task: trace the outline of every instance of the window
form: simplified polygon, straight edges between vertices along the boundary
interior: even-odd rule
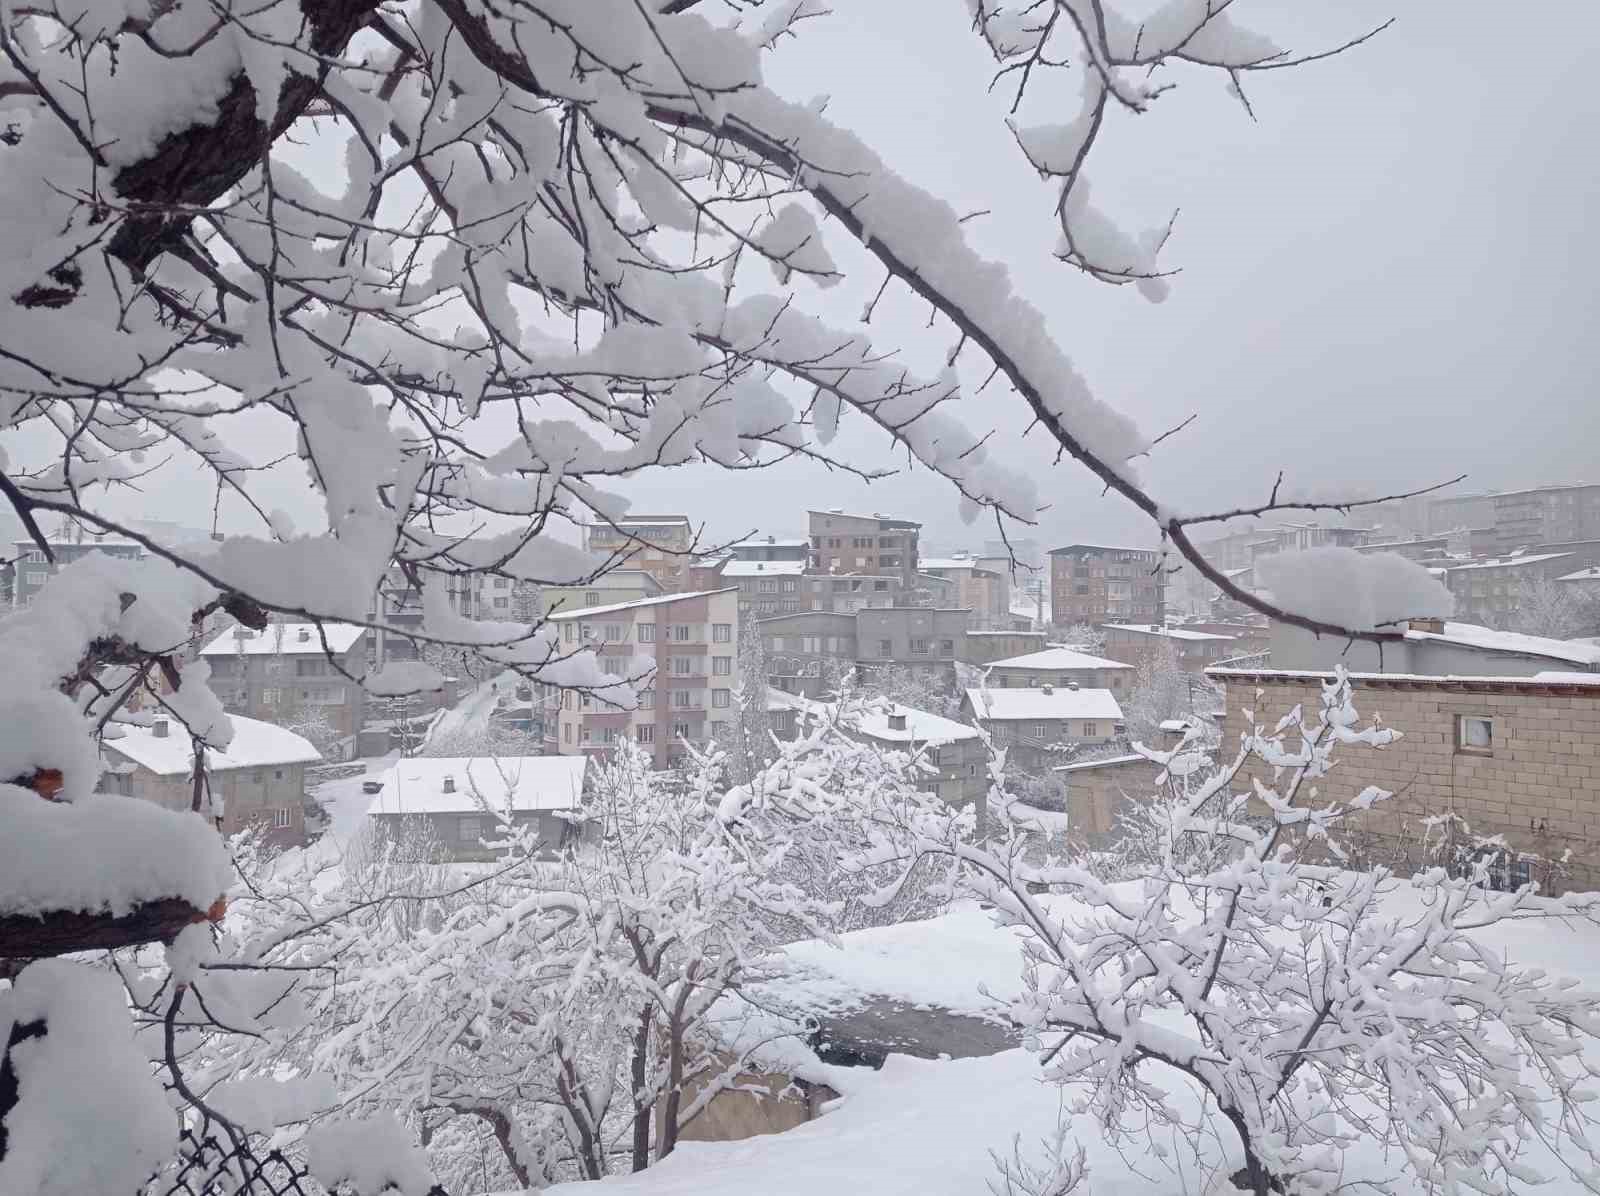
[[[277,807],[272,810],[272,826],[276,829],[286,829],[291,826],[292,810],[287,807]]]
[[[690,675],[693,671],[694,658],[679,656],[672,658],[672,671],[674,675],[685,676]]]
[[[686,739],[689,735],[689,724],[686,722],[676,722],[672,724],[672,734],[674,739]]]
[[[579,740],[580,744],[587,744],[591,742],[592,732],[589,726],[585,725],[580,728]]]
[[[760,579],[758,583],[758,592],[763,593],[777,593],[777,581],[774,579]]]
[[[728,708],[730,705],[730,691],[726,689],[716,689],[712,691],[712,706],[715,708]]]
[[[264,781],[264,770],[260,769],[254,769],[251,774],[251,781],[255,783],[260,783]]]
[[[579,708],[584,711],[592,708],[592,695],[588,693],[581,693],[579,696]]]
[[[691,704],[692,692],[688,690],[680,690],[672,690],[672,706],[675,708],[688,708]]]
[[[797,591],[798,583],[796,579],[792,578],[785,578],[781,580],[781,592],[790,593]]]
[[[585,592],[585,601],[586,605],[593,606],[600,604],[600,591],[590,590]]]
[[[1049,728],[1047,723],[1040,723],[1032,724],[1032,734],[1035,739],[1043,739],[1047,737]]]
[[[731,669],[732,657],[722,656],[713,658],[713,675],[722,676],[727,676],[731,675]]]
[[[577,633],[577,625],[571,622],[564,623],[564,640],[568,643],[574,643]]]
[[[279,780],[283,779],[284,773],[282,768],[272,770],[274,779]]]
[[[940,640],[940,654],[944,656],[954,656],[955,643],[953,639],[946,638]]]
[[[670,627],[672,641],[685,642],[691,639],[691,626],[679,624]]]
[[[563,725],[563,741],[570,744],[572,740],[572,726],[570,723]]]
[[[622,624],[606,624],[604,627],[603,637],[606,642],[621,642],[624,637],[624,629]]]
[[[891,657],[893,653],[892,641],[888,639],[879,639],[879,655],[882,657]]]
[[[639,701],[641,708],[654,708],[656,704],[656,691],[652,688],[646,688],[639,694]]]
[[[654,724],[641,724],[636,730],[637,741],[641,744],[653,744],[655,740],[655,728]]]
[[[275,705],[280,701],[281,691],[275,688],[267,688],[262,691],[261,701],[264,705]]]
[[[912,654],[926,654],[928,650],[928,639],[920,637],[913,637],[910,641],[910,650]]]
[[[1493,719],[1485,716],[1457,715],[1456,720],[1456,744],[1458,753],[1489,755],[1493,755]]]
[[[874,580],[873,587],[875,592],[885,592],[889,590],[889,582],[886,580]]]
[[[710,729],[712,737],[720,737],[726,735],[728,727],[728,723],[724,721],[713,721],[710,725]]]
[[[477,844],[482,838],[484,833],[481,819],[477,816],[461,816],[458,821],[458,837],[463,842]]]
[[[720,643],[726,643],[731,642],[731,624],[722,624],[713,624],[713,642]]]
[[[506,597],[495,597],[493,600],[493,607],[497,609],[505,609],[509,607],[509,599]]]
[[[653,623],[641,623],[636,626],[636,634],[637,638],[640,643],[653,643],[656,639],[656,625]]]
[[[1092,722],[1085,722],[1083,725],[1083,733],[1084,737],[1091,738],[1096,737],[1098,733],[1096,724]]]
[[[296,676],[319,676],[326,674],[325,663],[322,659],[298,659],[296,663]]]
[[[601,740],[603,744],[610,745],[615,743],[619,736],[619,731],[615,728],[609,726],[602,729]]]

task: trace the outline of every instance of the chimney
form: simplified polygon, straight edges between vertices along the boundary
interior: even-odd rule
[[[1047,683],[1042,686],[1042,692],[1046,695],[1052,695],[1054,692],[1054,687],[1050,684]]]
[[[757,562],[758,566],[758,571],[764,571],[764,566],[765,562]]]
[[[454,777],[450,775],[447,775],[443,778],[442,791],[447,794],[455,793],[455,784]]]
[[[1409,629],[1415,631],[1436,634],[1444,634],[1444,620],[1440,618],[1414,618],[1409,621]]]
[[[168,738],[170,729],[169,720],[165,718],[156,718],[152,725],[152,732],[154,737],[160,739]]]
[[[297,638],[299,642],[309,642],[311,637],[309,627],[302,626],[298,631]]]
[[[888,717],[888,725],[890,730],[897,731],[905,731],[907,728],[907,716],[903,713],[891,713]]]
[[[775,544],[775,535],[769,535],[767,539],[769,544]]]

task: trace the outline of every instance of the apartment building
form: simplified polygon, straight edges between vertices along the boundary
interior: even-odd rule
[[[972,556],[958,553],[947,557],[922,558],[919,564],[919,573],[942,579],[950,584],[950,592],[936,597],[938,605],[964,607],[971,611],[970,623],[972,627],[987,629],[1008,627],[1010,614],[1010,595],[1009,572],[987,566]]]
[[[711,591],[665,595],[629,602],[555,612],[550,621],[561,628],[561,645],[568,652],[591,646],[605,672],[638,680],[639,708],[627,711],[590,694],[542,686],[546,752],[565,755],[603,753],[629,737],[654,756],[658,768],[676,763],[683,755],[682,742],[703,743],[724,732],[733,716],[732,691],[740,685],[738,589],[729,587]]]
[[[1576,483],[1502,492],[1494,496],[1494,524],[1499,550],[1505,552],[1521,547],[1559,542],[1600,538],[1600,484]]]
[[[769,686],[784,693],[814,699],[827,696],[841,670],[853,670],[857,654],[857,614],[851,613],[813,610],[758,620],[756,625],[761,638]]]
[[[727,547],[726,554],[734,560],[743,561],[796,561],[807,563],[810,559],[810,541],[804,537],[781,538],[769,535],[764,537],[755,537],[734,543]]]
[[[723,564],[718,574],[722,584],[737,587],[741,616],[747,619],[768,617],[811,609],[814,604],[814,597],[803,576],[807,563],[803,560],[756,560],[730,559]]]
[[[904,667],[939,673],[954,678],[954,662],[965,659],[965,645],[969,612],[964,609],[896,607],[860,610],[856,615],[856,639],[858,674],[889,667]]]
[[[1052,622],[1061,629],[1078,623],[1133,622],[1163,622],[1165,613],[1163,566],[1160,553],[1154,550],[1097,545],[1073,544],[1050,551],[1050,589]]]
[[[1492,492],[1449,495],[1430,498],[1427,503],[1427,533],[1434,534],[1460,529],[1491,528],[1495,525],[1496,493]]]
[[[1172,645],[1183,671],[1197,672],[1239,653],[1239,642],[1233,635],[1175,627],[1129,623],[1101,625],[1104,640],[1102,650],[1107,657],[1136,667],[1142,658],[1164,642]]]
[[[919,550],[920,523],[878,515],[855,515],[833,510],[808,512],[811,570],[816,573],[889,577],[898,576],[903,589],[915,590]]]
[[[1059,762],[1063,749],[1109,741],[1123,731],[1123,712],[1111,690],[1046,685],[1036,688],[1003,689],[999,688],[967,689],[964,696],[963,713],[989,731],[996,745],[1008,749],[1007,761],[1025,770],[1042,770]]]
[[[33,539],[22,539],[14,542],[15,553],[12,574],[11,603],[14,608],[28,607],[48,581],[61,567],[90,555],[101,554],[120,559],[141,559],[145,553],[143,547],[137,542],[101,534],[88,533],[74,527],[69,534],[47,539],[52,561]]]
[[[1447,570],[1444,580],[1455,600],[1455,614],[1463,622],[1497,625],[1515,621],[1521,609],[1524,593],[1530,587],[1555,580],[1574,570],[1580,561],[1572,554],[1534,552],[1455,565]]]
[[[880,574],[821,575],[806,573],[801,584],[809,588],[812,609],[849,613],[875,607],[888,607],[912,604],[904,576],[899,573]]]
[[[1047,633],[1043,631],[1025,630],[995,630],[973,629],[968,627],[965,662],[979,666],[1003,659],[1040,651],[1047,647]]]
[[[550,585],[538,587],[536,617],[548,617],[555,612],[604,605],[614,605],[659,596],[665,593],[655,575],[643,569],[616,569],[607,572],[582,585]]]
[[[986,672],[985,683],[990,688],[1024,689],[1050,686],[1058,688],[1105,689],[1121,700],[1126,698],[1131,691],[1135,667],[1130,664],[1061,647],[1054,647],[993,662]]]
[[[1504,863],[1504,881],[1511,885],[1537,879],[1548,891],[1593,890],[1600,881],[1600,675],[1558,671],[1532,676],[1352,672],[1353,700],[1364,722],[1378,715],[1402,737],[1380,751],[1351,746],[1340,753],[1339,766],[1318,780],[1317,804],[1347,802],[1371,784],[1395,794],[1342,833],[1371,839],[1364,852],[1404,872],[1426,862],[1418,847],[1422,819],[1451,813],[1467,821],[1474,836],[1502,835],[1514,857]],[[1268,727],[1297,704],[1313,715],[1320,707],[1320,688],[1332,673],[1315,671],[1213,669],[1209,675],[1224,686],[1227,698],[1223,742],[1238,742],[1249,709]],[[1572,857],[1554,869],[1521,853],[1557,861],[1568,851]],[[1260,780],[1272,784],[1267,768],[1257,768]]]
[[[340,737],[353,737],[364,723],[365,693],[355,679],[365,674],[368,657],[365,628],[350,624],[271,623],[261,632],[239,625],[223,631],[203,646],[198,654],[210,666],[212,688],[228,712],[285,724],[319,709],[332,731]]]
[[[294,846],[306,843],[304,816],[305,768],[323,759],[310,741],[279,726],[236,715],[232,717],[233,737],[226,749],[207,748],[206,762],[213,813],[220,817],[219,830],[230,835],[251,827],[260,831],[267,842],[277,846]],[[158,714],[148,727],[115,725],[102,744],[106,769],[100,789],[150,801],[169,809],[190,810],[193,797],[194,744],[182,724]]]
[[[626,558],[626,566],[648,572],[660,586],[663,593],[683,592],[696,535],[688,517],[683,515],[630,515],[617,520],[591,523],[584,526],[584,549],[594,555],[607,558]]]

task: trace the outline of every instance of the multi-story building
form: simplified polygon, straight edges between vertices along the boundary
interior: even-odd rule
[[[1009,625],[1010,586],[1008,572],[984,566],[978,559],[966,554],[957,554],[947,557],[922,558],[918,572],[947,580],[953,592],[940,598],[938,605],[965,607],[971,611],[970,626],[984,629],[1003,628]]]
[[[1572,571],[1579,561],[1570,553],[1532,553],[1454,565],[1446,571],[1444,579],[1455,600],[1455,614],[1461,621],[1497,626],[1515,622],[1521,609],[1524,593],[1528,587],[1548,582]]]
[[[687,569],[694,550],[696,535],[688,517],[681,515],[648,516],[631,514],[617,520],[591,523],[584,526],[584,549],[603,558],[616,558],[630,568],[640,569],[652,575],[665,593],[683,592],[687,578]]]
[[[364,723],[365,695],[358,681],[367,667],[366,628],[349,624],[271,623],[261,632],[239,625],[215,635],[198,653],[210,668],[212,688],[228,712],[284,724],[293,723],[317,710],[323,714],[331,731],[339,737],[353,737]]]
[[[1112,692],[1119,700],[1126,698],[1131,690],[1134,666],[1120,661],[1103,658],[1061,647],[1055,647],[996,661],[987,670],[985,682],[989,688],[1041,688],[1047,686],[1062,688],[1076,686],[1086,690],[1103,689]]]
[[[905,590],[917,589],[920,524],[913,521],[888,518],[880,515],[853,515],[834,509],[809,512],[810,560],[812,571],[820,574],[898,576]]]
[[[998,660],[1040,651],[1047,647],[1047,633],[1041,630],[986,630],[969,628],[966,641],[966,663],[979,666]]]
[[[1126,624],[1104,624],[1101,629],[1104,636],[1103,651],[1108,658],[1137,666],[1141,659],[1164,642],[1172,645],[1182,670],[1197,672],[1239,653],[1239,642],[1234,636],[1199,630],[1130,623]]]
[[[856,613],[856,640],[858,675],[889,667],[903,667],[932,672],[954,679],[954,662],[965,659],[968,611],[961,609],[895,607],[865,609]]]
[[[1504,492],[1494,495],[1494,524],[1499,550],[1505,553],[1517,548],[1556,542],[1600,538],[1600,484],[1577,483]]]
[[[703,743],[725,732],[734,716],[732,694],[740,684],[738,590],[730,587],[712,591],[666,595],[629,602],[557,612],[550,620],[561,628],[561,648],[573,652],[591,646],[605,672],[631,680],[638,693],[638,709],[627,709],[589,693],[543,686],[545,746],[548,754],[601,754],[629,737],[654,756],[658,767],[666,767],[682,757],[682,742]]]
[[[989,688],[965,690],[963,711],[988,730],[997,746],[1008,749],[1007,761],[1029,771],[1060,764],[1063,751],[1079,745],[1103,743],[1123,732],[1123,711],[1111,690],[1048,685],[1035,688],[1005,689]]]
[[[61,567],[93,554],[101,554],[122,559],[140,559],[144,554],[143,546],[134,541],[79,531],[75,527],[72,534],[46,540],[54,560],[49,560],[37,543],[30,538],[14,541],[16,553],[13,569],[11,596],[12,606],[18,608],[28,606],[50,578]]]
[[[769,535],[764,537],[755,537],[729,545],[725,551],[732,559],[742,561],[798,561],[805,564],[810,558],[810,541],[804,537],[782,538]]]
[[[1079,544],[1052,549],[1050,574],[1052,622],[1061,629],[1080,623],[1098,624],[1113,621],[1160,623],[1165,617],[1163,561],[1159,552],[1147,549]]]
[[[547,617],[556,612],[603,605],[614,605],[662,595],[664,591],[653,573],[641,569],[616,569],[607,572],[582,585],[539,586],[537,607],[533,613],[537,617]]]
[[[1444,561],[1449,558],[1449,536],[1435,536],[1410,538],[1402,540],[1375,540],[1355,547],[1357,551],[1365,554],[1376,553],[1390,553],[1401,556],[1416,563],[1427,564]]]
[[[857,614],[816,610],[758,620],[757,627],[761,637],[768,685],[785,693],[813,699],[828,696],[840,672],[853,669],[857,654]]]
[[[1494,526],[1497,494],[1493,492],[1476,493],[1431,497],[1427,503],[1427,533],[1434,534],[1461,529],[1490,528]]]
[[[220,816],[219,830],[228,835],[254,826],[271,842],[279,846],[301,845],[306,841],[304,816],[305,768],[323,758],[308,740],[281,727],[246,717],[233,716],[233,738],[225,749],[207,748],[206,765],[212,813]],[[185,727],[161,713],[146,727],[116,725],[119,735],[102,742],[106,770],[101,790],[151,801],[170,809],[189,810],[193,799],[194,745]]]
[[[812,608],[847,613],[869,608],[910,605],[904,579],[900,574],[876,575],[819,575],[807,573],[802,580],[802,585],[809,586]]]
[[[738,588],[740,615],[745,618],[763,618],[811,609],[814,604],[814,597],[803,576],[806,566],[803,560],[756,560],[730,559],[723,565],[718,575],[722,583]]]

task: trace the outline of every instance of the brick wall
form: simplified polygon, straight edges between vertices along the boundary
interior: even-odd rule
[[[1600,685],[1551,685],[1511,678],[1475,682],[1447,679],[1366,678],[1353,679],[1353,698],[1364,726],[1376,716],[1404,736],[1385,750],[1353,746],[1338,751],[1336,769],[1318,785],[1321,800],[1345,801],[1370,784],[1395,792],[1396,797],[1378,807],[1357,830],[1389,846],[1415,838],[1420,816],[1452,812],[1469,822],[1475,834],[1502,834],[1513,849],[1547,857],[1572,850],[1571,872],[1560,888],[1600,888]],[[1246,726],[1242,711],[1253,708],[1259,721],[1268,727],[1299,702],[1311,717],[1321,705],[1317,680],[1264,673],[1228,677],[1223,749],[1230,750]],[[1457,718],[1462,716],[1491,718],[1493,745],[1488,753],[1467,752],[1457,747]]]

